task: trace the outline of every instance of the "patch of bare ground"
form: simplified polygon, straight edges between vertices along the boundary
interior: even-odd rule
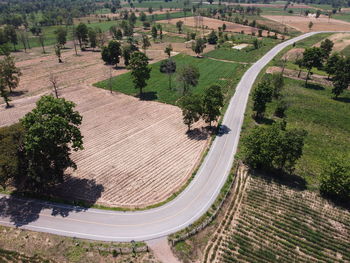
[[[226,30],[224,31],[228,32],[241,33],[243,30],[245,34],[251,34],[254,32],[257,36],[258,32],[258,29],[253,27],[243,25],[217,19],[205,17],[203,17],[203,24],[204,28],[212,29],[216,30],[224,24],[226,25]],[[196,27],[196,22],[195,17],[187,17],[185,18],[176,18],[168,20],[161,20],[157,22],[162,23],[168,23],[168,22],[175,25],[178,20],[184,21],[184,25],[192,27]],[[263,36],[267,36],[267,31],[263,31]]]
[[[146,263],[161,263],[153,256],[152,252],[138,253],[134,255],[130,254],[120,254],[113,256],[112,250],[121,251],[118,249],[130,245],[125,243],[96,242],[60,236],[39,232],[34,232],[26,230],[9,227],[0,226],[0,247],[5,250],[18,252],[22,255],[30,256],[31,257],[37,255],[50,262],[81,262],[85,263],[102,262],[123,262]],[[0,262],[12,262],[14,261],[2,261],[1,252],[0,255]]]
[[[327,38],[332,41],[333,41],[334,44],[332,52],[339,52],[341,51],[349,45],[350,45],[350,33],[336,33],[338,34],[333,34]],[[319,47],[322,41],[320,42],[313,45]],[[350,26],[350,23],[349,24]],[[349,28],[350,30],[350,27]]]
[[[270,15],[263,15],[263,17],[269,19],[296,29],[297,30],[302,32],[319,31],[348,31],[350,27],[350,23],[343,21],[334,19],[330,19],[327,17],[322,15],[318,18],[309,17],[303,16],[292,16]],[[311,31],[308,26],[311,21],[313,24]]]
[[[284,71],[284,77],[286,77],[298,80],[305,80],[308,73],[301,71],[299,76],[299,70],[294,70],[285,68]],[[331,81],[326,78],[328,77],[324,76],[315,74],[313,74],[309,76],[310,80],[309,81],[310,83],[314,83],[327,86],[331,86],[333,85]],[[271,74],[275,73],[276,72],[282,72],[282,68],[281,67],[271,66],[273,67],[269,67],[266,71],[266,73]]]
[[[295,61],[300,58],[302,58],[302,55],[305,49],[303,48],[293,48],[283,55],[282,59],[287,59],[289,61]]]

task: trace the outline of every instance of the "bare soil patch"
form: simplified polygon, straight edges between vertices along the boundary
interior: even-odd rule
[[[284,54],[282,58],[285,59],[287,59],[289,61],[294,61],[299,58],[302,58],[302,55],[305,49],[303,48],[294,48],[290,50],[285,54]]]
[[[350,28],[350,23],[343,21],[334,19],[330,19],[324,16],[317,18],[308,17],[302,16],[286,16],[270,15],[266,15],[265,18],[275,21],[279,23],[285,24],[296,29],[301,32],[318,31],[348,31]],[[311,21],[313,24],[312,30],[309,30],[308,26]]]
[[[328,37],[329,40],[333,41],[334,44],[332,52],[339,52],[341,51],[349,45],[350,45],[350,33],[336,33],[338,34],[334,34]],[[321,42],[318,43],[313,46],[320,46]]]
[[[253,32],[256,34],[258,33],[258,29],[253,27],[243,25],[217,19],[205,17],[203,17],[203,26],[206,28],[212,29],[216,30],[224,24],[226,25],[226,30],[224,30],[228,32],[241,33],[243,30],[245,34],[252,34]],[[183,21],[185,26],[196,27],[196,24],[195,17],[187,17],[185,18],[176,18],[168,20],[160,20],[159,23],[168,23],[168,22],[175,25],[179,20]],[[263,36],[267,36],[267,31],[263,31]]]
[[[310,80],[309,82],[328,86],[332,86],[333,85],[331,81],[327,79],[327,77],[316,74],[312,74],[311,76],[310,74]],[[305,80],[307,75],[307,73],[302,71],[300,74],[300,76],[298,78],[299,72],[299,71],[285,68],[284,71],[284,76],[287,77],[298,80]],[[266,71],[266,73],[271,74],[275,73],[276,72],[282,72],[282,68],[273,66],[274,67],[269,67]]]

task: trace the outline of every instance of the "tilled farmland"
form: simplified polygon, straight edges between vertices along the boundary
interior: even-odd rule
[[[334,206],[312,192],[294,190],[284,185],[277,184],[260,177],[253,176],[246,182],[242,181],[241,185],[246,185],[245,193],[235,197],[230,210],[226,215],[213,239],[209,242],[206,250],[204,262],[336,262],[350,262],[350,244],[349,239],[350,235],[350,213],[346,210]],[[238,202],[239,206],[234,204]]]

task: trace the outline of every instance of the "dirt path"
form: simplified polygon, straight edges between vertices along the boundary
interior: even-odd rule
[[[167,238],[159,238],[161,239],[157,239],[149,241],[147,243],[151,249],[155,257],[163,263],[181,263],[174,255],[172,252],[167,240]]]

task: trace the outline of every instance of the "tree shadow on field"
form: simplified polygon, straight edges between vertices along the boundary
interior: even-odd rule
[[[345,103],[350,103],[350,98],[339,97],[341,98],[337,97],[339,98],[334,98],[335,101],[337,101]]]
[[[186,134],[189,139],[194,140],[200,141],[203,140],[207,140],[208,137],[210,133],[210,131],[208,127],[203,127],[201,128],[197,128],[187,131]]]
[[[151,91],[149,92],[144,92],[141,94],[137,95],[137,96],[140,100],[149,101],[153,101],[157,99],[158,99],[157,92]]]
[[[26,225],[37,220],[43,210],[51,210],[51,216],[57,217],[55,216],[67,217],[72,212],[81,212],[86,211],[88,207],[95,203],[100,196],[104,189],[102,185],[98,184],[93,180],[74,178],[70,175],[66,177],[65,182],[57,187],[57,189],[49,189],[46,193],[38,195],[26,192],[16,192],[11,195],[0,198],[0,218],[8,218],[9,220],[14,226],[19,227]],[[86,197],[86,199],[82,198],[84,206],[76,206],[75,204],[80,202],[65,201],[61,196],[60,189],[64,189],[66,193],[70,193],[69,199],[66,195],[68,201],[82,193],[86,194],[81,197]],[[57,203],[44,200],[51,200],[58,201],[61,203]],[[39,199],[33,199],[27,196],[31,196]],[[71,196],[73,192],[75,196]]]
[[[306,85],[303,86],[308,89],[319,90],[323,90],[325,89],[322,85],[314,83],[309,83]]]
[[[275,123],[275,120],[269,118],[263,117],[255,117],[254,119],[258,125],[259,124],[271,125]]]
[[[303,178],[299,176],[294,174],[290,174],[276,170],[267,172],[259,170],[251,170],[251,174],[262,178],[268,182],[271,183],[276,183],[282,185],[288,186],[288,187],[298,191],[303,191],[307,189],[306,184],[307,186],[306,180]]]
[[[25,90],[23,91],[14,91],[10,92],[10,96],[13,97],[17,97],[25,94],[29,91]]]

